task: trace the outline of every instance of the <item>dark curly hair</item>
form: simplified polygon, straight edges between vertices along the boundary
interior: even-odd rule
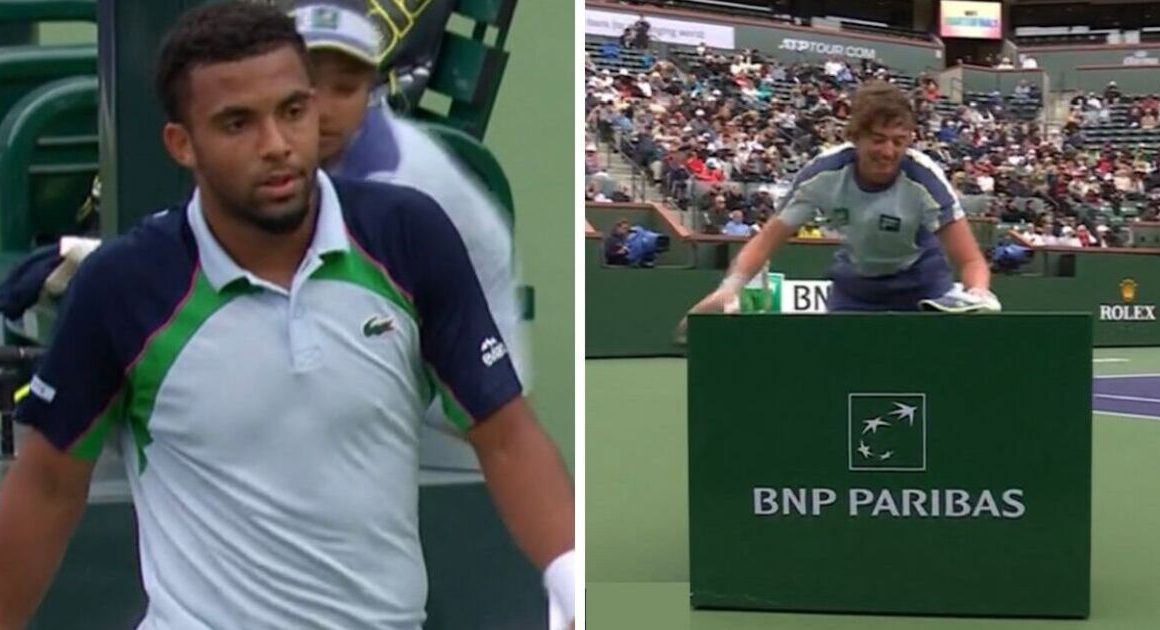
[[[305,43],[297,31],[295,21],[281,9],[271,3],[230,0],[197,7],[183,14],[166,36],[162,44],[155,79],[157,92],[167,119],[172,122],[183,122],[185,113],[184,105],[188,100],[190,70],[199,65],[232,62],[267,53],[282,46],[292,46],[300,56],[308,72],[310,68]]]

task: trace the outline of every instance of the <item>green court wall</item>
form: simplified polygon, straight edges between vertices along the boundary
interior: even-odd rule
[[[695,244],[697,267],[640,269],[607,267],[601,264],[598,238],[588,238],[586,252],[586,357],[679,356],[683,351],[672,343],[675,326],[687,309],[716,286],[742,242]],[[1095,320],[1093,332],[1095,346],[1160,346],[1160,321],[1100,321],[1101,307],[1151,306],[1154,315],[1160,302],[1160,255],[1133,253],[1072,252],[1049,250],[1038,251],[1018,275],[994,275],[993,288],[1009,312],[1091,312]],[[794,242],[779,251],[771,262],[771,270],[782,272],[789,280],[824,279],[837,244]],[[1130,300],[1124,298],[1128,280],[1136,291]]]

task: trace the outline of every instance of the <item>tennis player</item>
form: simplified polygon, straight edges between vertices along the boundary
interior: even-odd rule
[[[876,81],[862,86],[855,95],[846,134],[851,141],[822,153],[801,168],[780,210],[738,254],[721,286],[691,309],[693,313],[725,311],[766,260],[820,210],[829,225],[842,233],[844,245],[836,254],[830,272],[832,291],[827,305],[830,311],[912,311],[927,309],[952,312],[997,311],[1002,307],[990,290],[990,272],[954,192],[940,168],[924,154],[910,147],[916,122],[907,96],[891,83]],[[947,257],[958,269],[963,283],[955,283]]]
[[[123,452],[138,521],[141,571],[149,603],[139,630],[186,630],[319,628],[417,630],[423,625],[427,582],[418,533],[418,430],[424,410],[435,396],[475,449],[496,505],[518,545],[544,573],[552,601],[569,621],[575,612],[572,485],[556,450],[535,420],[461,237],[433,200],[412,189],[377,183],[332,180],[318,169],[318,117],[305,46],[292,18],[272,7],[236,1],[205,5],[184,14],[164,42],[156,80],[167,118],[162,139],[172,158],[192,172],[197,186],[189,203],[156,214],[93,253],[77,273],[62,309],[54,341],[17,413],[33,429],[0,489],[0,628],[24,628],[41,600],[86,504],[93,465],[107,437],[117,440]]]
[[[320,161],[330,176],[386,182],[417,189],[431,197],[447,216],[463,240],[486,299],[527,395],[530,391],[530,360],[522,336],[511,227],[493,198],[458,161],[415,122],[392,115],[380,86],[377,60],[383,55],[384,36],[369,18],[354,7],[366,5],[362,0],[297,1],[292,13],[309,50],[313,68],[320,124]],[[421,431],[420,466],[431,469],[479,470],[473,452],[436,404],[431,406]]]

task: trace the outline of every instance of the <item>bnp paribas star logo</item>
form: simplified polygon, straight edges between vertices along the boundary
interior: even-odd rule
[[[924,471],[926,467],[926,395],[919,393],[850,393],[848,398],[849,452],[849,470],[854,471]]]

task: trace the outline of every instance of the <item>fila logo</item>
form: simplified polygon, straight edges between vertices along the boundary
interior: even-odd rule
[[[30,388],[31,393],[45,402],[50,403],[54,400],[56,393],[55,388],[51,386],[40,378],[37,374],[31,379]]]
[[[507,355],[507,350],[505,345],[494,337],[488,337],[482,343],[480,349],[482,362],[488,367],[490,367]]]
[[[879,215],[879,229],[883,231],[894,232],[900,232],[901,226],[901,220],[899,217],[887,215]]]

